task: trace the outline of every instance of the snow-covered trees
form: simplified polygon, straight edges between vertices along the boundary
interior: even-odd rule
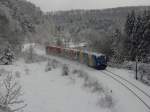
[[[113,57],[111,57],[118,61],[120,62],[127,61],[139,61],[146,62],[148,57],[148,54],[150,54],[149,48],[150,46],[150,37],[149,39],[150,31],[150,15],[149,11],[144,11],[143,13],[139,14],[133,11],[127,15],[125,24],[124,29],[124,31],[119,30],[121,29],[116,29],[115,33],[113,34],[113,38],[112,47],[111,45],[113,52]]]
[[[125,27],[125,31],[127,35],[127,36],[131,36],[133,32],[136,18],[135,16],[135,12],[133,11],[132,10],[131,14],[128,14],[126,20]]]
[[[16,51],[17,53],[21,45],[25,38],[26,38],[30,39],[29,34],[32,34],[32,39],[34,34],[35,32],[36,34],[36,27],[39,25],[43,24],[44,18],[43,14],[41,10],[31,3],[26,1],[27,0],[1,0],[0,3],[0,39],[4,41],[2,42],[8,42],[8,43],[14,50],[18,50]]]
[[[121,36],[120,34],[120,37],[124,36],[124,41],[118,41],[118,45],[117,48],[119,47],[119,49],[123,49],[124,52],[126,52],[121,55],[122,57],[122,59],[130,61],[136,61],[136,66],[135,64],[136,71],[135,69],[136,73],[135,78],[138,79],[138,62],[146,62],[149,54],[150,54],[149,48],[150,46],[150,15],[149,11],[144,11],[144,13],[142,14],[137,14],[133,11],[130,13],[129,13],[126,19],[126,21],[123,35]],[[124,46],[123,47],[119,46],[120,43]],[[119,54],[123,53],[121,51],[117,50],[120,53]],[[118,52],[113,52],[116,54],[118,53]],[[115,49],[114,51],[116,51],[116,48]],[[117,35],[116,36],[117,38]],[[116,39],[115,40],[116,42]]]
[[[125,27],[125,32],[127,37],[126,40],[125,48],[127,48],[128,52],[129,59],[133,61],[135,61],[138,57],[138,60],[142,60],[142,59],[146,58],[147,55],[149,51],[148,52],[150,45],[150,37],[149,39],[150,31],[150,16],[149,11],[145,11],[143,15],[140,15],[136,16],[133,12],[127,16],[127,19]]]
[[[114,31],[112,38],[113,36],[112,40],[113,38],[112,43],[112,44],[111,48],[112,47],[111,49],[113,53],[112,58],[114,59],[112,61],[116,63],[122,63],[124,60],[124,56],[126,52],[123,45],[124,45],[124,38],[122,32],[121,33],[120,29],[116,29],[115,32]]]

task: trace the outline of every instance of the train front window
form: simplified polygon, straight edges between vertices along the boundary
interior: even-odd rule
[[[98,63],[101,64],[105,64],[106,63],[105,56],[101,56],[97,58]]]

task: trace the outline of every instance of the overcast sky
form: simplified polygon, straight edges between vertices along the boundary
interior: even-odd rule
[[[63,10],[80,9],[100,9],[109,8],[125,6],[133,6],[146,5],[150,5],[150,0],[27,0],[30,1],[37,5],[37,6],[41,7],[42,10],[46,12],[49,11]]]

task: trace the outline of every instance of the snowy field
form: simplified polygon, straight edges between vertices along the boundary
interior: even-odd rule
[[[16,71],[20,73],[20,77],[18,77],[23,88],[24,93],[23,98],[28,106],[23,110],[26,112],[42,112],[40,111],[47,112],[51,111],[54,112],[77,112],[75,111],[82,112],[100,112],[98,111],[107,112],[111,112],[111,108],[102,107],[99,103],[100,99],[101,99],[101,95],[91,92],[90,90],[83,86],[84,82],[85,81],[77,77],[72,75],[70,76],[62,76],[62,70],[61,66],[52,70],[48,72],[45,72],[46,64],[48,63],[44,62],[30,64],[26,64],[20,61],[15,64],[15,65],[7,67],[5,66],[1,66],[3,70],[4,69],[9,71],[13,71],[14,75],[15,75]]]
[[[12,71],[14,75],[19,81],[22,86],[23,94],[22,98],[24,99],[27,106],[24,110],[24,112],[150,112],[134,95],[121,85],[101,72],[72,61],[65,59],[52,56],[46,56],[44,50],[38,46],[34,48],[37,54],[45,56],[47,60],[30,64],[25,63],[23,59],[19,60],[12,65],[6,66],[0,65],[0,70]],[[117,74],[122,76],[127,79],[131,81],[139,87],[141,88],[149,94],[150,94],[150,88],[139,82],[134,80],[134,76],[132,71],[123,70],[119,69],[111,68],[107,68]],[[69,68],[69,76],[62,76],[62,73],[64,64],[67,64]],[[51,65],[54,59],[55,60],[56,67],[51,67],[51,71],[46,71],[48,60]],[[150,102],[147,98],[146,101]],[[27,50],[27,47],[24,48]]]

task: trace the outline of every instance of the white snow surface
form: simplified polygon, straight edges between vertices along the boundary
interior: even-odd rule
[[[23,110],[26,112],[101,112],[112,112],[112,110],[108,108],[100,108],[102,107],[98,104],[99,98],[99,96],[85,89],[83,89],[82,85],[83,81],[79,79],[77,80],[70,79],[69,77],[63,76],[61,74],[61,68],[59,67],[49,72],[45,72],[46,62],[35,63],[31,64],[26,64],[22,61],[18,61],[20,62],[15,63],[15,65],[5,66],[0,66],[4,69],[8,69],[6,70],[11,71],[14,73],[17,72],[21,72],[21,76],[19,79],[24,91],[23,99],[25,99],[25,102],[28,106]]]
[[[45,72],[45,69],[47,62],[40,62],[31,64],[27,64],[23,61],[21,60],[17,62],[13,65],[5,66],[0,65],[0,68],[15,72],[19,71],[21,75],[19,79],[21,84],[23,88],[24,93],[23,98],[24,96],[25,102],[29,105],[23,110],[26,112],[150,112],[133,94],[124,87],[117,82],[112,79],[101,72],[88,67],[79,63],[62,58],[54,56],[46,56],[44,48],[38,46],[34,49],[39,55],[43,55],[49,58],[58,60],[62,63],[68,64],[71,69],[80,69],[87,72],[91,77],[95,78],[102,84],[104,88],[108,90],[108,91],[111,90],[113,92],[111,94],[115,102],[115,106],[111,108],[103,108],[99,105],[98,104],[98,100],[100,96],[98,94],[92,93],[82,87],[83,81],[79,79],[72,80],[68,77],[61,76],[61,67],[59,67],[48,72]],[[135,84],[144,91],[150,94],[150,88],[147,86],[139,82],[134,79],[134,74],[132,71],[124,70],[125,69],[108,68],[108,69],[134,83]],[[150,102],[149,99],[144,99],[148,103]],[[137,91],[138,95],[142,94]]]
[[[23,52],[30,49],[30,47],[35,47],[36,44],[34,43],[28,43],[23,45],[22,46],[22,52]]]
[[[136,96],[120,84],[111,78],[107,76],[100,71],[95,70],[86,66],[73,61],[69,61],[69,60],[63,58],[59,58],[54,56],[50,56],[51,58],[56,59],[63,62],[68,64],[74,68],[82,69],[83,70],[87,72],[91,76],[95,78],[100,82],[107,88],[111,90],[112,90],[113,96],[115,100],[116,104],[115,109],[112,111],[117,112],[149,112],[150,110],[146,107],[143,104],[140,100],[136,98]],[[149,93],[150,88],[142,83],[137,81],[133,78],[134,74],[134,73],[128,70],[123,70],[125,69],[120,70],[115,68],[111,68],[108,67],[109,71],[111,69],[112,71],[113,72],[117,74],[126,78],[131,82],[132,82],[136,85],[141,89],[144,91],[146,91],[150,96],[150,91]],[[143,97],[142,97],[149,106],[150,104],[150,99],[146,99]],[[128,86],[136,92],[136,91],[137,90],[130,85],[126,85]],[[144,95],[140,93],[138,95],[142,96]]]
[[[109,110],[107,109],[102,109],[96,105],[97,101],[97,96],[96,96],[85,91],[81,88],[80,82],[78,83],[73,84],[67,77],[62,77],[61,75],[61,71],[60,69],[56,69],[46,73],[45,74],[44,69],[46,65],[45,63],[41,63],[37,65],[31,65],[30,68],[32,68],[28,76],[22,77],[22,83],[26,92],[25,97],[26,97],[28,106],[26,112],[51,112],[49,111],[56,112],[77,112],[75,111],[82,112],[98,112],[100,111],[105,112],[109,112]]]

